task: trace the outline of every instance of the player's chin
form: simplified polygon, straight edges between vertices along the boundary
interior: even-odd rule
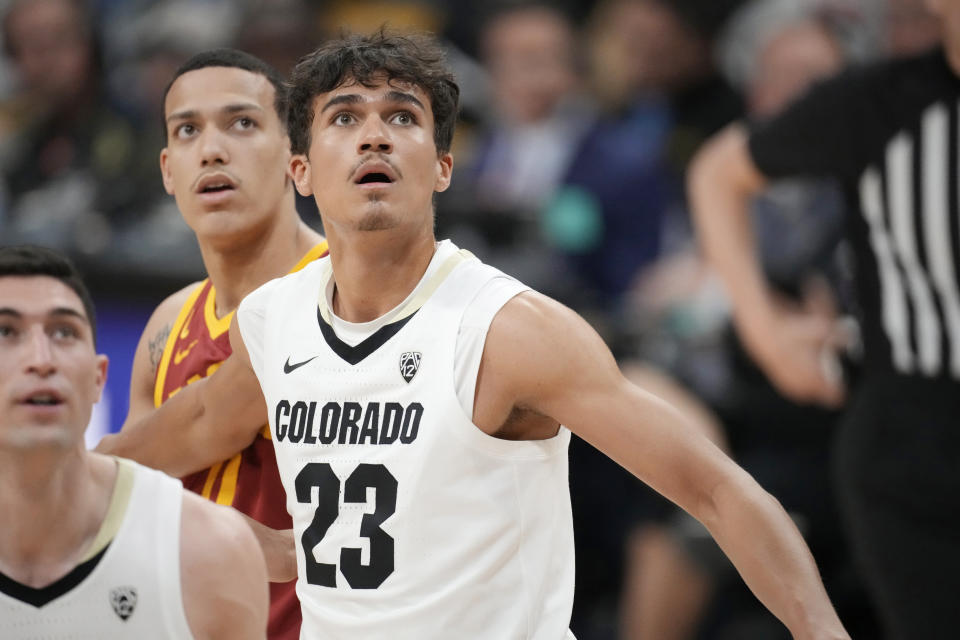
[[[396,217],[385,211],[378,206],[376,209],[367,212],[359,221],[357,227],[358,231],[382,231],[392,229],[397,226],[397,222]]]
[[[22,451],[35,451],[43,449],[54,450],[60,450],[69,449],[76,445],[79,436],[70,428],[59,422],[53,423],[41,420],[31,422],[21,423],[15,428],[5,430],[0,436],[0,447],[14,449]]]

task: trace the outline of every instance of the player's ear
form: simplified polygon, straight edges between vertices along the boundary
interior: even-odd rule
[[[299,194],[304,197],[312,195],[311,180],[312,167],[305,154],[295,154],[291,156],[288,173],[290,175]]]
[[[109,362],[107,356],[99,353],[96,357],[96,372],[95,383],[97,390],[96,402],[98,402],[102,399],[102,395],[106,382]]]
[[[174,195],[173,179],[170,171],[168,150],[165,146],[161,151],[160,156],[160,165],[163,184],[166,191],[169,195]]]
[[[437,176],[435,182],[434,191],[439,192],[445,191],[449,186],[452,178],[453,158],[452,154],[448,152],[438,156],[437,169]]]

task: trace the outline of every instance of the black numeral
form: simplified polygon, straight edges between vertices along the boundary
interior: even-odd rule
[[[374,488],[376,492],[376,507],[374,513],[365,514],[361,520],[360,535],[369,539],[370,561],[367,565],[361,563],[361,548],[348,547],[340,549],[340,568],[349,585],[356,589],[376,589],[394,570],[394,539],[379,527],[395,512],[398,483],[385,466],[380,464],[360,464],[348,477],[344,486],[344,503],[366,503],[366,488]],[[340,481],[328,463],[309,463],[300,471],[295,482],[298,503],[312,503],[312,487],[318,488],[318,504],[312,521],[301,537],[306,563],[306,578],[308,583],[328,587],[336,587],[336,565],[316,562],[312,551],[320,542],[338,516],[339,506]]]
[[[308,583],[330,587],[336,587],[336,565],[316,562],[312,551],[320,542],[338,516],[339,506],[340,481],[328,463],[308,463],[296,477],[295,485],[298,503],[312,503],[312,487],[318,487],[318,504],[311,524],[304,532],[301,538],[306,560],[306,577]]]

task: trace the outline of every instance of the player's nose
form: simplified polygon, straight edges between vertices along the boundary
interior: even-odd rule
[[[376,116],[371,116],[366,119],[361,128],[358,146],[358,153],[378,152],[389,153],[392,151],[392,142],[388,128],[385,122],[380,118]]]
[[[40,326],[30,331],[25,347],[27,352],[25,355],[25,363],[27,371],[40,375],[44,377],[54,372],[56,368],[53,351],[50,341],[50,338],[45,331]]]
[[[214,164],[225,164],[229,162],[229,156],[224,133],[213,127],[209,127],[201,135],[200,143],[201,163],[204,167]]]

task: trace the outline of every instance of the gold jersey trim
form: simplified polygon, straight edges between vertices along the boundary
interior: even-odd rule
[[[211,286],[204,307],[204,315],[205,323],[210,335],[211,339],[215,340],[221,335],[229,330],[231,321],[236,309],[230,311],[222,317],[217,318],[215,307],[216,291],[215,287]]]
[[[466,260],[476,258],[469,250],[461,249],[445,260],[437,270],[412,298],[392,315],[391,322],[396,322],[411,315],[421,308],[453,270],[457,266]],[[333,326],[330,316],[330,312],[326,296],[327,283],[332,275],[332,264],[327,264],[321,278],[322,284],[318,304],[319,312],[328,325]]]
[[[231,506],[235,496],[242,457],[242,451],[228,460],[216,463],[209,469],[200,496],[214,501],[218,504]],[[211,339],[216,339],[228,330],[235,310],[233,310],[220,319],[216,317],[215,308],[216,290],[212,283],[204,305],[204,314],[205,324],[210,334]],[[195,293],[193,292],[182,308],[171,336],[179,335],[184,324],[188,322],[199,294],[206,282],[205,280]],[[305,253],[289,273],[297,272],[328,251],[328,242],[324,239]],[[161,364],[163,374],[167,373],[164,363],[169,363],[170,353],[176,340],[167,344]],[[158,407],[162,401],[162,385],[158,374],[158,389],[156,402]],[[222,469],[223,473],[216,495],[213,495],[213,487]],[[271,439],[269,425],[265,425],[261,432],[266,439]]]
[[[206,325],[210,333],[211,338],[215,340],[229,329],[233,317],[235,313],[235,309],[221,317],[216,316],[216,289],[212,285],[204,306],[204,316]],[[328,250],[326,239],[310,249],[290,271],[291,274],[298,271]]]
[[[154,401],[156,409],[164,402],[163,393],[170,362],[173,355],[174,347],[182,331],[192,315],[194,306],[207,281],[207,279],[197,285],[181,308],[167,339],[158,369],[155,381]]]
[[[123,521],[133,488],[134,480],[134,468],[129,461],[118,458],[114,458],[117,465],[117,473],[112,494],[106,515],[99,529],[97,534],[80,561],[81,564],[91,559],[99,553],[113,540]]]

